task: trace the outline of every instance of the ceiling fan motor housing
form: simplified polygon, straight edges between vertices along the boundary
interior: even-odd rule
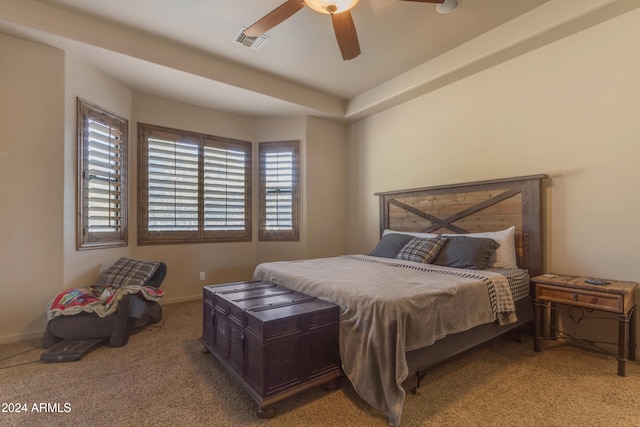
[[[337,14],[351,10],[352,8],[356,6],[359,0],[303,0],[303,3],[308,7],[314,11],[323,14]]]

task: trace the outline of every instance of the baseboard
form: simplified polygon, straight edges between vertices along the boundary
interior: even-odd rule
[[[200,294],[196,295],[180,297],[167,298],[166,295],[160,299],[160,304],[163,305],[186,302],[197,301],[202,300],[202,296],[203,295]]]
[[[0,345],[28,341],[41,338],[44,331],[44,327],[42,330],[29,332],[22,334],[11,335],[0,337]],[[202,294],[197,295],[187,296],[181,297],[167,298],[166,296],[161,299],[160,302],[161,306],[177,303],[196,301],[202,300]]]
[[[41,339],[44,329],[40,331],[29,332],[22,334],[12,335],[0,337],[0,345],[28,341],[35,339]]]

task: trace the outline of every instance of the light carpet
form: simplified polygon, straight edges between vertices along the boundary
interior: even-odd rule
[[[46,364],[38,361],[40,353],[38,340],[0,346],[0,426],[7,426],[282,426],[387,426],[387,419],[383,414],[367,405],[355,392],[347,380],[342,379],[340,388],[332,392],[318,387],[276,403],[277,417],[259,420],[255,415],[257,405],[212,356],[201,352],[202,313],[200,301],[165,305],[163,323],[133,335],[125,348],[100,347],[76,362]],[[500,338],[469,352],[431,370],[423,381],[420,396],[407,393],[401,426],[640,426],[640,365],[636,362],[627,362],[627,377],[617,377],[617,360],[612,356],[561,341],[547,343],[543,352],[533,352],[532,338],[527,336],[522,344],[508,338]],[[414,378],[407,380],[407,390],[414,382]],[[18,407],[26,412],[15,412]]]

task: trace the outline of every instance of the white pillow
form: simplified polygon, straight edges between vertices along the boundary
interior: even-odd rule
[[[456,236],[460,235],[468,237],[480,237],[489,238],[500,244],[499,248],[496,251],[496,258],[494,262],[487,267],[506,268],[517,268],[517,260],[515,246],[515,225],[509,228],[504,230],[492,232],[468,233],[464,234],[444,234],[441,236]]]
[[[410,235],[415,237],[426,238],[431,238],[440,237],[440,235],[436,234],[428,233],[410,232],[398,231],[387,229],[386,228],[383,232],[383,237],[388,234],[401,234]]]

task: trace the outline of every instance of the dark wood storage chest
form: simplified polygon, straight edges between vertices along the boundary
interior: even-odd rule
[[[203,351],[212,353],[238,381],[258,404],[258,417],[273,417],[273,403],[306,389],[335,380],[341,375],[338,338],[339,328],[339,306],[271,283],[256,281],[205,286],[203,292],[203,335],[201,340],[205,347]]]

